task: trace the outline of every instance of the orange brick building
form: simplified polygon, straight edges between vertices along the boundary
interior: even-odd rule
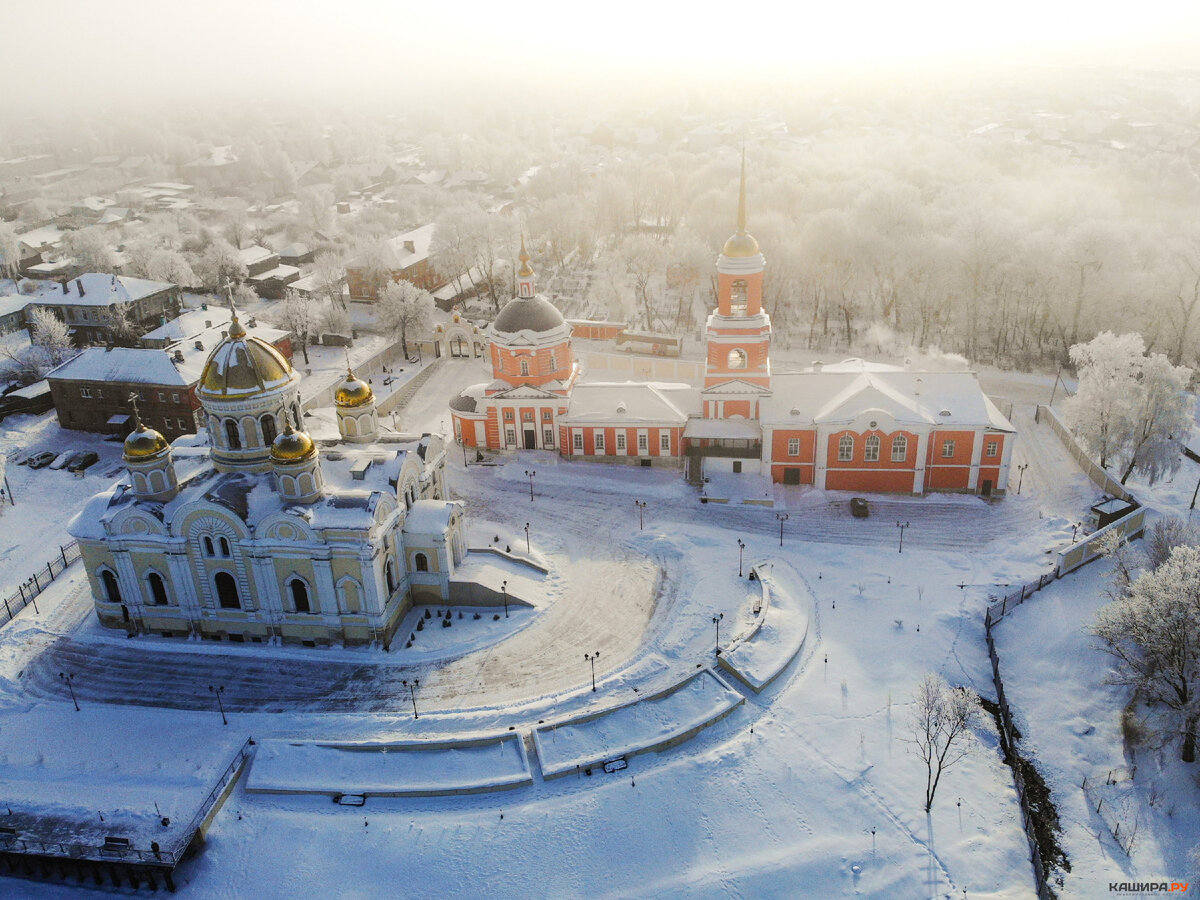
[[[706,325],[707,353],[703,387],[683,384],[581,381],[571,348],[571,327],[550,302],[534,294],[533,273],[523,246],[518,297],[505,306],[489,330],[493,381],[468,388],[450,402],[455,434],[464,446],[503,450],[553,449],[568,458],[683,465],[688,478],[696,484],[717,473],[758,474],[780,484],[859,492],[924,493],[930,491],[972,492],[988,496],[1006,492],[1015,436],[1013,427],[984,394],[972,372],[919,371],[855,359],[783,374],[771,371],[771,321],[761,303],[765,261],[756,240],[747,232],[744,160],[736,230],[718,256],[718,302]]]

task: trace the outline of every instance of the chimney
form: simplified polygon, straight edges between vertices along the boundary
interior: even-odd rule
[[[65,295],[69,294],[69,283],[65,281],[61,284],[62,289],[62,293]]]
[[[205,328],[207,329],[211,329],[212,327],[212,320],[205,320]]]
[[[76,284],[80,297],[84,297],[85,293],[81,278],[76,280]]]
[[[411,253],[415,253],[415,242],[411,240],[405,240],[404,245],[406,250]]]
[[[247,326],[250,328],[255,328],[257,323],[255,317],[250,317],[247,322]]]
[[[175,362],[184,362],[184,355],[181,349],[175,350],[173,358]]]
[[[204,346],[202,340],[196,340],[193,347],[197,350],[204,350]]]

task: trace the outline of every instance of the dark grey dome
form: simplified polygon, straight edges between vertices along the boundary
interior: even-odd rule
[[[477,409],[477,402],[475,398],[464,393],[461,393],[452,398],[449,402],[451,409],[458,411],[474,413]]]
[[[547,332],[564,325],[564,317],[553,304],[541,297],[534,297],[527,299],[513,299],[502,309],[493,324],[494,330],[510,334],[524,330],[539,332]]]

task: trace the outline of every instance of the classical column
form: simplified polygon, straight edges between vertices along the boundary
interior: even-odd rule
[[[971,459],[971,465],[968,480],[967,488],[970,490],[977,490],[979,481],[979,472],[982,455],[984,439],[983,441],[984,431],[980,428],[973,432],[973,443]]]

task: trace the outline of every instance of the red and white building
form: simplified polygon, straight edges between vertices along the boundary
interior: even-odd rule
[[[507,304],[489,329],[493,381],[468,388],[450,402],[456,437],[466,446],[497,450],[552,449],[569,458],[683,465],[688,479],[698,483],[715,473],[748,473],[769,476],[772,482],[834,490],[923,494],[930,491],[971,492],[989,496],[1006,492],[1016,430],[981,389],[972,372],[925,371],[853,360],[786,373],[772,373],[770,356],[771,322],[761,303],[765,261],[756,240],[747,232],[744,165],[736,230],[718,256],[718,305],[707,321],[707,356],[703,386],[646,382],[592,383],[582,380],[571,349],[571,327],[551,303],[535,294],[529,259],[522,246],[518,297]]]

